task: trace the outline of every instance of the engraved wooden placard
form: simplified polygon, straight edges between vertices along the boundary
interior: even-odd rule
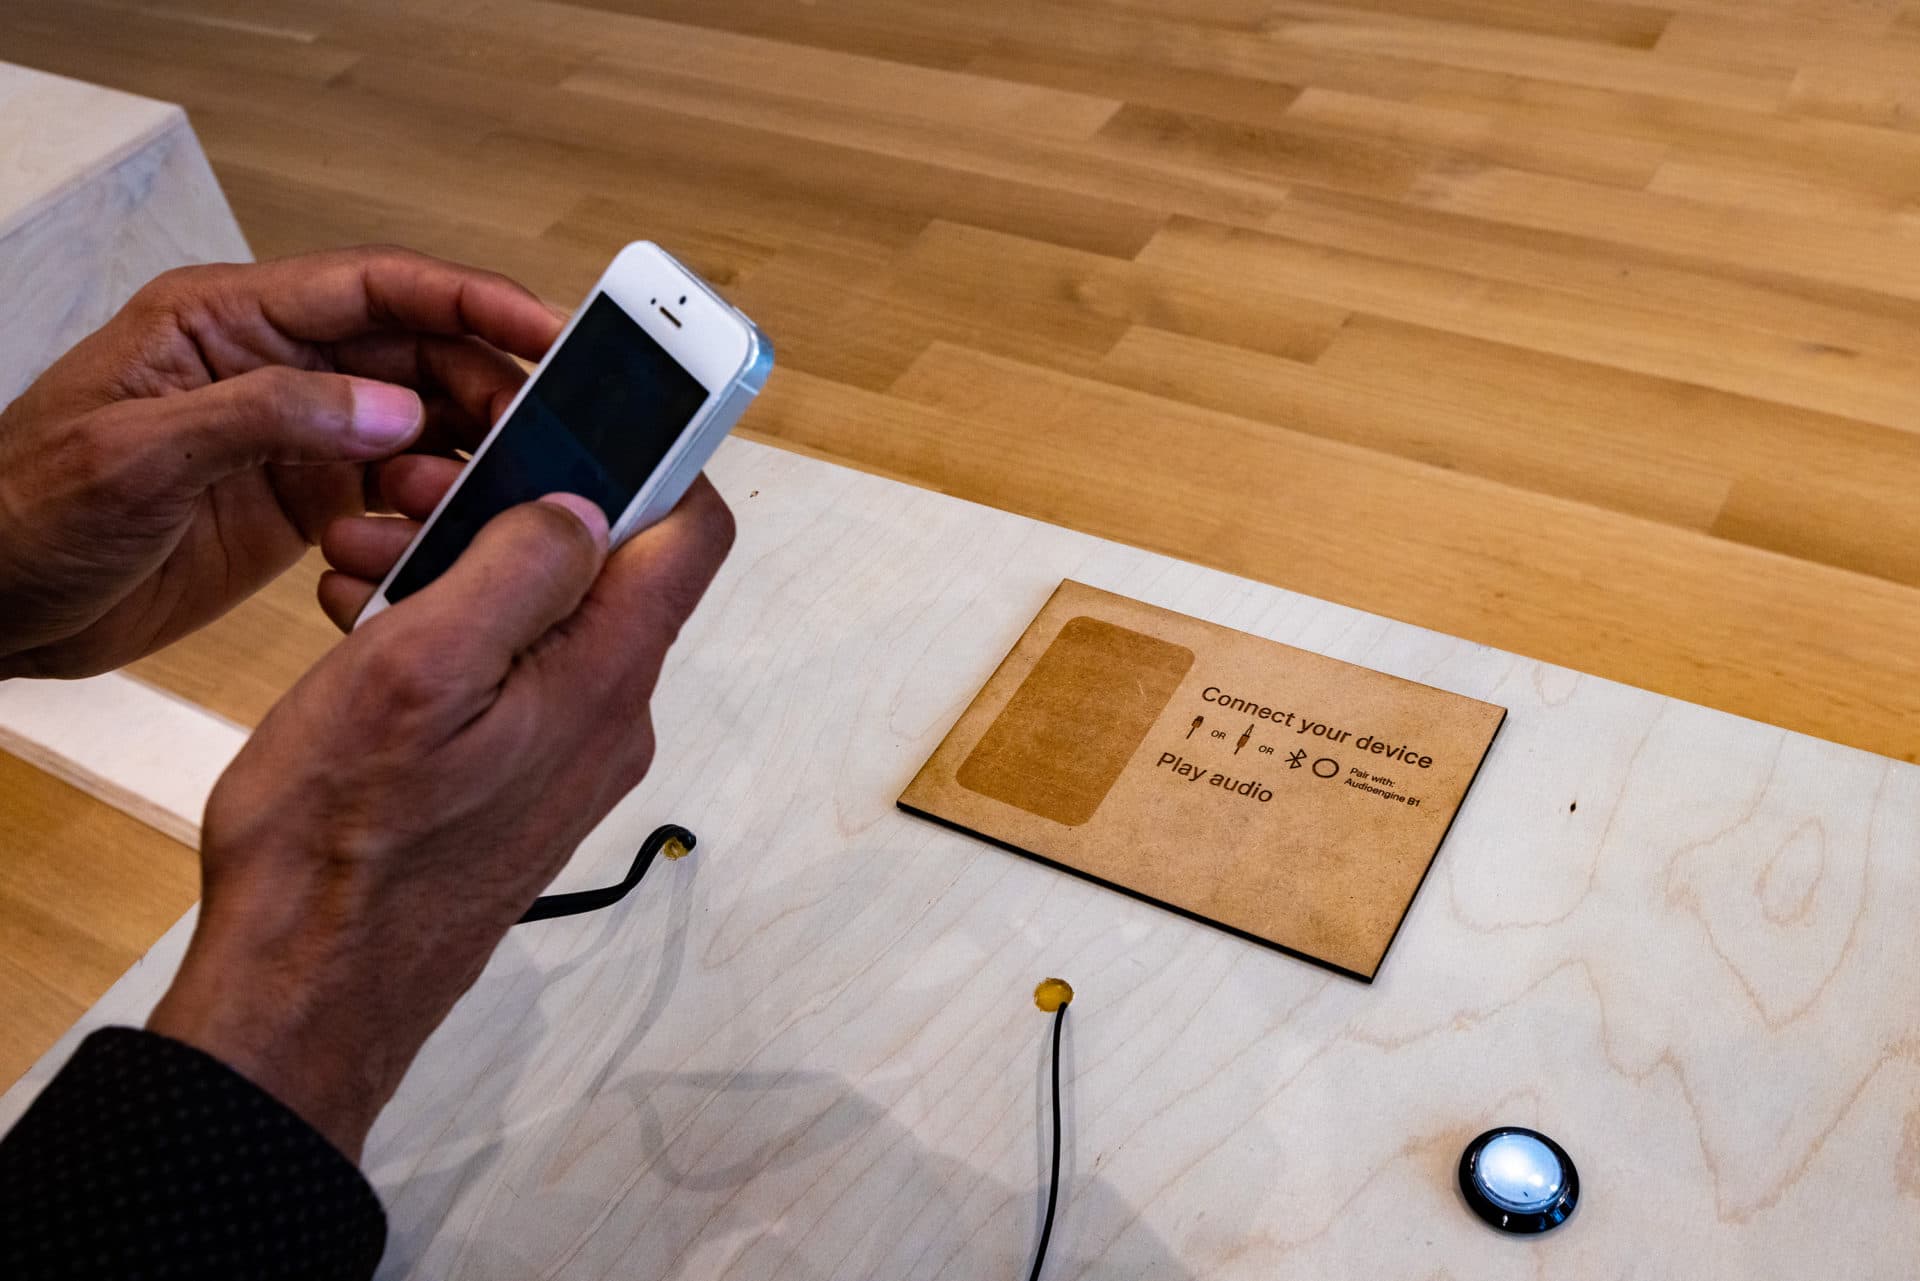
[[[1198,620],[1069,580],[1063,582],[905,791],[899,806],[1015,851],[1365,981],[1375,975],[1506,714],[1503,708]]]

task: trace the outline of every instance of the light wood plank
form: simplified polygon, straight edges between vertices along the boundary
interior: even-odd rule
[[[991,79],[1022,84],[1041,84],[1122,100],[1131,105],[1166,109],[1257,125],[1280,125],[1299,90],[1270,80],[1219,72],[1086,54],[1060,47],[1008,41],[998,42],[970,62],[968,70]]]
[[[1179,218],[1155,238],[1140,258],[1169,268],[1259,277],[1303,298],[1474,336],[1892,426],[1912,425],[1914,396],[1920,389],[1920,358],[1828,348],[1546,288],[1486,281],[1465,272],[1399,263],[1294,242],[1267,234]],[[1477,213],[1492,212],[1492,201],[1474,201]],[[1586,223],[1588,217],[1569,213],[1568,220]]]
[[[1348,311],[1294,298],[1253,278],[1229,283],[1213,275],[1184,272],[1070,250],[953,223],[934,222],[899,257],[890,289],[897,297],[928,299],[943,313],[1017,336],[1016,345],[1034,333],[1081,338],[1088,350],[1104,354],[1130,326],[1141,325],[1230,343],[1241,349],[1309,362],[1323,351],[1349,317]]]
[[[1523,633],[1563,664],[1656,690],[1711,689],[1710,702],[1743,713],[1797,700],[1796,720],[1830,709],[1828,727],[1875,721],[1874,749],[1904,760],[1920,760],[1920,657],[1908,639],[1914,602],[1910,589],[1479,480],[1373,452],[1189,408],[1173,402],[936,343],[893,390],[965,422],[998,468],[990,477],[946,441],[917,466],[939,465],[945,490],[1135,543],[1187,559],[1230,565],[1248,563],[1306,595],[1338,594],[1383,613],[1415,594],[1440,629],[1495,645]],[[1080,482],[1088,457],[1133,455],[1168,440],[1204,440],[1176,471]],[[1020,431],[1015,407],[1045,415],[1046,433]],[[1558,602],[1585,593],[1590,606],[1574,618]],[[1151,509],[1161,514],[1148,536],[1134,513]],[[1741,637],[1738,656],[1709,639]],[[1795,689],[1817,679],[1821,691],[1802,701]],[[1843,615],[1831,608],[1837,593],[1848,601]]]
[[[1297,45],[1383,55],[1499,74],[1521,65],[1533,77],[1625,93],[1648,93],[1746,110],[1763,111],[1775,108],[1783,100],[1790,74],[1772,69],[1725,71],[1662,60],[1650,51],[1616,48],[1528,33],[1466,29],[1450,24],[1389,23],[1350,17],[1337,4],[1280,6],[1282,13],[1303,12],[1302,20],[1284,20],[1271,33]]]
[[[1874,292],[1823,284],[1779,271],[1766,259],[1730,268],[1701,263],[1670,252],[1478,217],[1330,193],[1297,190],[1268,220],[1267,229],[1292,239],[1376,257],[1463,272],[1488,280],[1522,283],[1650,309],[1675,317],[1759,331],[1815,345],[1903,354],[1912,351],[1911,335],[1920,323],[1920,303]]]
[[[1847,67],[1812,66],[1799,68],[1789,91],[1789,107],[1797,113],[1877,127],[1908,130],[1920,129],[1920,85],[1916,85],[1910,70],[1877,75]]]
[[[1466,28],[1527,33],[1634,48],[1652,48],[1672,18],[1672,4],[1645,5],[1598,0],[1583,0],[1579,3],[1542,5],[1529,0],[1340,0],[1339,11],[1450,22]]]
[[[1062,139],[1086,138],[1106,124],[1122,105],[1116,100],[1072,91],[997,83],[981,76],[725,33],[676,23],[635,21],[633,43],[622,55],[599,58],[566,80],[566,88],[616,97],[628,97],[636,83],[683,78],[727,90],[749,85],[756,91],[801,103],[851,110],[864,116],[912,120],[944,129],[953,126]]]
[[[1437,159],[1430,150],[1371,140],[1291,122],[1274,128],[1224,122],[1179,111],[1128,105],[1115,115],[1100,132],[1100,140],[1113,155],[1147,159],[1170,168],[1235,174],[1268,181],[1279,196],[1293,183],[1366,195],[1398,197],[1409,191],[1419,174]]]
[[[1505,120],[1494,115],[1406,103],[1323,88],[1303,90],[1288,110],[1289,117],[1368,137],[1380,137],[1445,151],[1434,163],[1491,163],[1518,169],[1632,188],[1644,187],[1660,168],[1668,148],[1655,142],[1530,121]]]
[[[638,79],[582,74],[562,86],[583,97],[660,109],[671,113],[716,120],[807,140],[866,150],[894,159],[929,159],[963,173],[1014,182],[1051,186],[1105,201],[1131,203],[1161,210],[1247,223],[1263,217],[1284,192],[1284,183],[1268,174],[1190,163],[1171,164],[1128,150],[1099,150],[1041,139],[956,127],[932,131],[913,123],[877,118],[828,104],[810,103],[735,85],[722,92],[699,81],[667,76]]]
[[[1580,413],[1550,394],[1523,400],[1460,357],[1457,347],[1494,346],[1363,317],[1348,324],[1316,366],[1252,356],[1244,350],[1146,328],[1132,329],[1104,358],[1100,373],[1109,380],[1170,400],[1213,408],[1242,417],[1542,493],[1702,531],[1712,527],[1727,501],[1732,482],[1729,457],[1674,444],[1688,437],[1669,433],[1672,412],[1648,422],[1608,408],[1599,414]],[[1531,371],[1538,357],[1508,348]],[[1574,382],[1569,399],[1582,395],[1589,383]],[[1696,389],[1676,388],[1678,402]]]
[[[1616,93],[1547,81],[1517,78],[1495,85],[1422,88],[1387,85],[1366,92],[1553,125],[1576,121],[1582,129],[1667,144],[1676,158],[1732,161],[1747,167],[1802,175],[1844,188],[1906,190],[1915,159],[1920,157],[1920,140],[1912,132],[1844,121],[1723,107],[1650,94]]]
[[[199,895],[196,852],[9,754],[0,751],[0,922],[0,1081],[10,1084],[47,1050]]]
[[[527,284],[545,297],[561,303],[582,298],[603,269],[608,257],[596,247],[584,248],[552,236],[532,238],[452,216],[443,209],[344,191],[323,181],[315,183],[231,162],[221,164],[221,182],[240,221],[256,229],[253,246],[262,260],[311,250],[317,246],[359,243],[401,243],[460,262],[484,263]],[[696,256],[685,240],[668,234],[677,251]],[[714,260],[704,259],[702,269],[719,269]]]
[[[1362,318],[1344,328],[1315,370],[1343,376],[1382,399],[1425,398],[1431,418],[1457,423],[1456,431],[1497,433],[1486,422],[1514,424],[1552,455],[1548,465],[1563,469],[1565,489],[1527,485],[1626,511],[1646,511],[1607,500],[1601,487],[1636,478],[1661,495],[1678,496],[1698,475],[1716,476],[1723,503],[1706,527],[1727,538],[1920,587],[1920,507],[1910,501],[1920,464],[1920,433],[1882,427],[1692,386],[1371,318]],[[1519,466],[1533,452],[1522,439],[1491,450],[1493,465]],[[1850,504],[1860,504],[1857,520],[1844,516]]]
[[[1673,161],[1663,165],[1646,188],[1654,194],[1679,198],[1687,201],[1804,220],[1808,235],[1830,234],[1833,229],[1857,228],[1907,237],[1920,244],[1920,187],[1913,195],[1844,189],[1826,183],[1766,169],[1754,170],[1734,165]]]
[[[1910,73],[1915,59],[1920,56],[1920,42],[1893,32],[1890,15],[1857,12],[1849,22],[1783,13],[1714,14],[1682,12],[1665,26],[1656,46],[1661,55],[1693,63],[1737,65],[1757,72],[1792,72],[1809,65],[1841,65],[1866,73]]]
[[[1700,261],[1735,264],[1765,261],[1777,269],[1836,284],[1920,299],[1920,266],[1910,258],[1911,240],[1890,230],[1875,232],[1825,226],[1808,219],[1584,183],[1493,167],[1475,174],[1431,176],[1412,196],[1414,201],[1436,208],[1618,242],[1643,243]]]

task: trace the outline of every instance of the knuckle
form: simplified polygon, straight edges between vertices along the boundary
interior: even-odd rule
[[[110,321],[103,332],[110,332],[133,345],[134,350],[144,352],[180,330],[182,317],[192,309],[192,287],[179,276],[197,268],[176,268],[157,277],[135,292]]]
[[[468,283],[481,283],[506,286],[524,292],[524,287],[507,275],[454,259],[427,253],[411,247],[389,243],[375,243],[361,246],[356,250],[364,266],[376,265],[404,268],[415,272],[449,273]]]
[[[551,503],[537,502],[524,505],[518,518],[528,526],[529,534],[535,538],[543,553],[553,561],[556,567],[567,567],[591,560],[599,554],[593,536],[577,516]]]
[[[240,375],[239,381],[243,381],[267,394],[279,397],[290,395],[299,384],[300,374],[291,367],[280,364],[267,364]]]
[[[352,413],[343,388],[334,388],[325,376],[282,365],[269,365],[247,372],[234,381],[238,386],[237,413],[280,427],[293,427],[313,421],[344,419]]]
[[[119,474],[128,450],[113,438],[120,434],[110,430],[107,419],[114,415],[102,412],[84,416],[65,425],[47,442],[43,474],[59,488],[84,492],[102,487]]]
[[[349,252],[364,267],[379,264],[389,264],[413,266],[430,261],[427,255],[397,243],[385,242],[369,242],[356,247]]]
[[[169,269],[156,276],[134,294],[121,314],[140,324],[171,329],[181,327],[196,317],[203,317],[213,311],[220,293],[231,286],[236,268],[229,264],[197,264]]]
[[[299,373],[286,366],[271,365],[247,372],[235,381],[244,388],[244,399],[260,410],[277,418],[286,417],[297,409],[302,399],[305,382]]]
[[[156,275],[133,295],[133,303],[166,308],[181,299],[199,294],[221,272],[219,267],[201,264],[171,268]]]
[[[455,683],[438,647],[389,629],[384,635],[376,634],[369,638],[385,642],[371,645],[362,659],[363,676],[371,692],[386,711],[402,715],[432,711],[446,703],[454,691]]]

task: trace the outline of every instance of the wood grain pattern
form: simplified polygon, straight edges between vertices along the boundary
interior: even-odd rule
[[[200,886],[195,850],[9,753],[0,750],[0,923],[0,1080],[11,1084],[99,999],[195,901]]]
[[[71,681],[14,680],[0,685],[0,748],[125,812],[188,847],[198,848],[203,798],[247,738],[247,731],[227,719],[154,686],[117,672]]]
[[[828,433],[759,411],[744,432],[1024,513],[1070,519],[1127,540],[1905,759],[1920,760],[1920,648],[1920,518],[1913,503],[1920,400],[1920,21],[1911,5],[1827,0],[1027,0],[485,0],[75,0],[60,6],[0,4],[0,44],[13,59],[185,103],[251,237],[267,255],[362,239],[398,240],[510,271],[562,304],[576,301],[618,243],[652,234],[715,280],[777,337],[795,401],[860,407]],[[1328,520],[1352,530],[1388,491],[1414,525],[1507,525],[1545,498],[1606,544],[1574,549],[1553,522],[1520,544],[1437,538],[1393,553],[1353,542],[1334,574],[1301,557],[1283,512],[1213,542],[1186,535],[1204,459],[1232,455],[1250,493],[1286,485],[1291,455],[1269,424],[1351,445],[1323,500]],[[945,351],[1076,376],[1047,402],[1086,416],[1123,386],[1140,427],[1122,452],[1091,430],[1050,451],[1046,475],[1016,475],[1001,433],[1066,441],[1038,406],[1003,398],[1004,423],[948,413],[937,452],[893,439],[928,419],[910,400],[920,362]],[[228,636],[165,658],[147,673],[250,720],[328,638],[288,590],[262,623],[269,653],[252,662]],[[1463,507],[1445,484],[1400,483],[1409,462],[1486,481]],[[1591,552],[1646,579],[1562,572]]]
[[[0,63],[0,297],[6,297],[10,318],[0,350],[0,407],[10,400],[69,347],[114,314],[138,287],[163,269],[194,262],[246,259],[249,251],[185,118],[175,106]]]
[[[77,681],[14,681],[0,684],[0,1012],[0,1080],[9,1083],[43,1054],[194,902],[199,888],[198,848],[202,813],[213,785],[245,740],[245,730],[205,709],[140,681],[115,673]]]
[[[616,911],[516,929],[421,1057],[369,1144],[366,1163],[391,1215],[387,1277],[981,1278],[1022,1275],[1043,1201],[1046,1022],[1028,995],[1040,976],[1064,975],[1078,992],[1066,1025],[1066,1180],[1049,1277],[1616,1277],[1658,1268],[1717,1281],[1825,1276],[1906,1277],[1920,1251],[1920,1014],[1911,998],[1920,882],[1920,769],[765,447],[733,440],[711,470],[740,519],[740,544],[669,661],[655,702],[659,763],[565,871],[569,888],[606,878],[657,821],[685,821],[701,838],[693,858],[658,867]],[[1364,987],[897,812],[892,802],[1063,576],[1512,709],[1376,984]],[[1496,1237],[1460,1205],[1453,1168],[1468,1138],[1498,1122],[1538,1125],[1575,1153],[1588,1199],[1567,1229],[1525,1244]],[[74,1030],[143,1014],[179,960],[183,923]],[[3,1126],[46,1079],[71,1037],[0,1102]]]
[[[898,799],[902,808],[1356,979],[1372,982],[1503,720],[1506,709],[1299,650],[1066,579],[1057,589]]]

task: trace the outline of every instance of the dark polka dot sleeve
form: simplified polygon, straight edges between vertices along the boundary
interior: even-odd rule
[[[371,1276],[384,1248],[386,1223],[375,1194],[355,1166],[293,1112],[219,1061],[189,1046],[144,1030],[111,1028],[92,1033],[0,1144],[0,1277],[23,1281],[45,1278],[260,1278],[363,1279]]]

